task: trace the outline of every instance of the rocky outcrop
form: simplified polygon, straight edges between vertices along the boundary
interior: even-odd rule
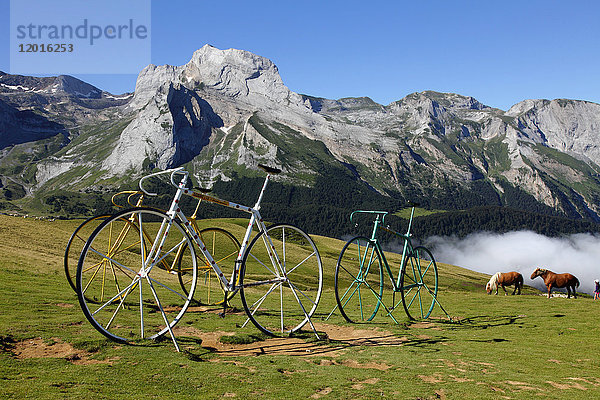
[[[223,121],[212,109],[209,103],[192,91],[181,85],[170,82],[168,86],[163,84],[130,124],[122,132],[115,149],[103,164],[103,168],[113,174],[122,174],[129,170],[138,170],[142,167],[150,169],[156,167],[165,169],[180,165],[190,161],[199,154],[203,147],[208,144],[212,130],[223,126]]]
[[[555,149],[572,155],[577,158],[588,159],[596,164],[600,164],[600,105],[589,102],[558,99],[553,101],[543,100],[528,100],[515,105],[505,114],[515,118],[521,131],[532,140],[543,144]]]

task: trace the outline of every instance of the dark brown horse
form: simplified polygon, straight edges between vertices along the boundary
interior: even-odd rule
[[[566,287],[568,295],[568,298],[570,298],[572,292],[575,299],[577,297],[575,287],[579,287],[579,282],[577,278],[571,274],[565,273],[557,274],[551,271],[544,269],[538,268],[532,273],[531,277],[532,281],[537,276],[541,276],[548,290],[548,298],[552,297],[551,296],[551,292],[552,288],[561,288]]]
[[[488,294],[495,290],[495,294],[498,295],[498,285],[505,291],[505,295],[507,295],[507,290],[506,292],[505,286],[516,285],[511,295],[513,295],[518,291],[517,295],[521,295],[521,289],[523,285],[523,278],[521,274],[517,272],[514,271],[506,273],[501,273],[499,272],[493,275],[489,281],[486,286],[486,290]]]

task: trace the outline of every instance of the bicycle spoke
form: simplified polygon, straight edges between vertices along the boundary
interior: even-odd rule
[[[157,264],[162,262],[168,256],[172,254],[175,249],[179,250],[181,247],[185,242],[185,238],[180,241],[179,243],[174,246],[168,251],[163,254],[160,258],[151,263],[150,264],[146,269],[146,273],[150,273],[150,272]]]
[[[316,304],[313,299],[312,299],[301,290],[298,288],[291,282],[289,282],[290,288],[292,288],[295,292],[299,292],[305,298],[314,305],[316,305]],[[299,302],[301,301],[299,300],[298,300]]]
[[[184,300],[187,299],[187,295],[183,294],[160,282],[151,277],[147,276],[148,279],[166,289],[172,293],[178,296],[182,299]]]
[[[250,254],[254,260],[255,261],[259,263],[263,268],[275,276],[280,277],[280,276],[279,272],[275,272],[270,268],[262,261],[252,254]]]
[[[127,271],[136,276],[137,272],[130,268],[122,264],[112,257],[107,254],[105,254],[101,253],[94,249],[90,247],[90,250],[103,258],[102,262],[107,261],[109,261],[113,263],[119,267],[123,272]],[[90,269],[88,268],[83,270],[86,271]]]
[[[292,274],[291,273],[302,265],[308,260],[314,256],[315,256],[316,253],[314,252],[312,253],[299,263],[293,268],[285,273],[287,274],[286,275]]]
[[[250,306],[249,307],[250,312],[248,317],[244,324],[243,323],[242,327],[245,327],[250,320],[251,320],[250,315],[254,315],[259,308],[270,293],[271,294],[278,286],[282,286],[280,281],[277,282],[273,282],[272,286],[267,291],[262,297],[257,300]]]
[[[290,288],[296,299],[304,314],[306,319],[311,327],[311,328],[315,334],[318,340],[320,340],[320,338],[308,314],[304,305],[298,296],[297,293],[295,286],[293,283],[289,282]],[[282,329],[283,327],[283,301],[282,303]],[[308,300],[316,306],[316,305],[309,297]],[[304,295],[304,293],[300,292],[300,293]]]
[[[169,322],[163,308],[155,289],[153,285],[152,284],[153,279],[152,281],[148,276],[146,276],[150,289],[154,297],[156,303],[159,309],[160,309],[161,315],[171,337],[175,347],[178,352],[180,351],[179,347],[171,328],[171,322]]]
[[[135,277],[138,278],[138,279],[134,279],[130,285],[129,285],[124,289],[115,295],[109,300],[103,304],[93,312],[90,314],[94,315],[105,308],[106,307],[113,303],[117,298],[121,297],[121,299],[119,305],[120,306],[122,305],[130,290],[130,289],[134,287],[135,285],[139,280],[139,277]],[[118,309],[120,307],[117,307],[117,311]]]

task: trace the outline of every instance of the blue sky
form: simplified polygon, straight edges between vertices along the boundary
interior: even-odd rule
[[[327,98],[367,96],[382,104],[388,104],[413,92],[431,90],[469,95],[488,105],[506,110],[519,101],[532,98],[568,98],[600,102],[600,3],[595,1],[436,1],[340,1],[314,0],[294,1],[172,1],[152,1],[152,63],[178,65],[188,62],[195,50],[208,43],[218,48],[239,48],[269,58],[277,65],[284,82],[292,91]],[[115,94],[134,90],[136,75],[76,75],[82,79]],[[9,72],[9,0],[0,0],[0,35],[0,70]],[[60,1],[55,1],[58,10]]]

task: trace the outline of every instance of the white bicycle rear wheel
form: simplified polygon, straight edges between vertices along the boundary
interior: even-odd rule
[[[76,279],[79,302],[86,317],[97,330],[111,340],[128,343],[143,339],[156,339],[172,329],[185,313],[193,296],[196,285],[197,269],[195,249],[191,239],[181,223],[171,219],[162,211],[141,207],[122,211],[105,220],[92,234],[84,246],[79,260]],[[187,274],[185,291],[180,284],[182,272]],[[186,270],[182,271],[177,267],[177,261],[185,260]]]

